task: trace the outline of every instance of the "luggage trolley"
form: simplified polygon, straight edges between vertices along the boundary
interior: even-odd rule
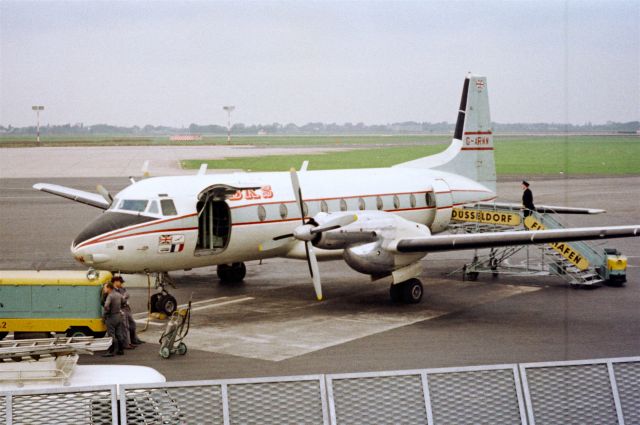
[[[183,356],[187,351],[187,346],[183,341],[188,333],[190,324],[191,304],[191,299],[188,304],[187,308],[177,310],[172,315],[164,331],[159,340],[161,347],[158,354],[163,358],[167,359],[173,354],[177,353]]]

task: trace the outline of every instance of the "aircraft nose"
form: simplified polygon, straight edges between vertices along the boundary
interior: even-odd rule
[[[111,256],[104,252],[99,252],[103,250],[102,244],[97,244],[92,246],[84,247],[79,247],[73,243],[71,250],[75,260],[83,264],[92,266],[95,265],[99,265],[107,262],[111,260]]]
[[[83,246],[85,242],[94,241],[102,236],[115,230],[122,229],[133,225],[140,224],[155,220],[156,218],[116,212],[107,211],[88,224],[78,235],[72,243],[72,247]]]

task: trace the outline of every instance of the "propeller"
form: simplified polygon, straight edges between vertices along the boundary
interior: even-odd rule
[[[142,178],[146,178],[150,176],[149,167],[150,160],[145,160],[142,166],[141,170],[142,174]]]
[[[304,242],[307,260],[315,291],[318,300],[322,300],[322,290],[319,269],[317,259],[311,241],[319,234],[323,232],[336,229],[352,223],[357,220],[357,215],[340,215],[319,226],[312,218],[305,222],[305,218],[304,205],[301,188],[296,170],[293,167],[290,171],[292,185],[301,217],[302,225],[295,229],[293,234],[279,236],[273,239],[276,240],[283,239],[289,237],[293,237]]]
[[[96,187],[97,192],[109,203],[110,206],[113,201],[113,197],[109,192],[103,185],[99,184]]]
[[[304,242],[307,261],[317,299],[322,301],[322,289],[317,259],[313,247],[310,242],[313,237],[311,234],[311,224],[305,221],[304,204],[300,184],[296,170],[293,167],[290,171],[292,186],[301,217],[302,226],[296,229],[292,235],[294,237],[303,241]],[[312,237],[303,237],[307,234]]]
[[[292,233],[280,235],[259,245],[258,248],[261,252],[279,248],[288,243],[287,239],[294,238],[304,242],[306,256],[310,274],[312,278],[315,291],[318,300],[323,300],[320,276],[317,259],[311,242],[316,238],[318,234],[343,227],[358,220],[357,214],[339,214],[323,223],[319,225],[312,217],[305,221],[305,211],[301,188],[296,170],[293,167],[290,172],[292,186],[301,219],[302,224],[295,229]]]

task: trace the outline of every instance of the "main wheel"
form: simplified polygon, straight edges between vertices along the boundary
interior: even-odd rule
[[[246,267],[244,263],[238,262],[239,263],[226,264],[222,264],[217,266],[217,274],[222,283],[238,283],[242,281],[246,275]]]
[[[404,303],[410,303],[414,304],[420,302],[423,294],[423,288],[420,280],[414,278],[406,281],[402,283],[402,295]]]
[[[180,342],[177,347],[177,348],[176,352],[180,355],[182,355],[186,354],[187,350],[187,345],[182,342]]]
[[[159,311],[166,314],[167,316],[171,316],[175,312],[177,308],[177,302],[175,298],[169,294],[165,294],[167,295],[162,295],[158,301],[157,306]]]
[[[402,301],[403,300],[402,289],[402,284],[391,284],[389,294],[390,292],[390,298],[393,303],[398,303]]]

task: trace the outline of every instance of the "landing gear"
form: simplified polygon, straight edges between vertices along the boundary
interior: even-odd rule
[[[225,264],[221,264],[217,266],[217,274],[222,283],[238,283],[242,281],[246,275],[246,267],[244,263],[238,262],[239,263]]]
[[[157,273],[155,281],[155,286],[160,289],[160,292],[153,294],[150,298],[150,311],[162,313],[171,316],[176,310],[178,305],[176,299],[172,295],[167,292],[166,287],[167,284],[173,287],[175,287],[172,281],[167,273]]]
[[[423,288],[420,280],[416,278],[413,278],[397,284],[392,284],[390,287],[390,295],[391,301],[395,303],[402,302],[408,304],[415,304],[420,302],[423,295]]]

